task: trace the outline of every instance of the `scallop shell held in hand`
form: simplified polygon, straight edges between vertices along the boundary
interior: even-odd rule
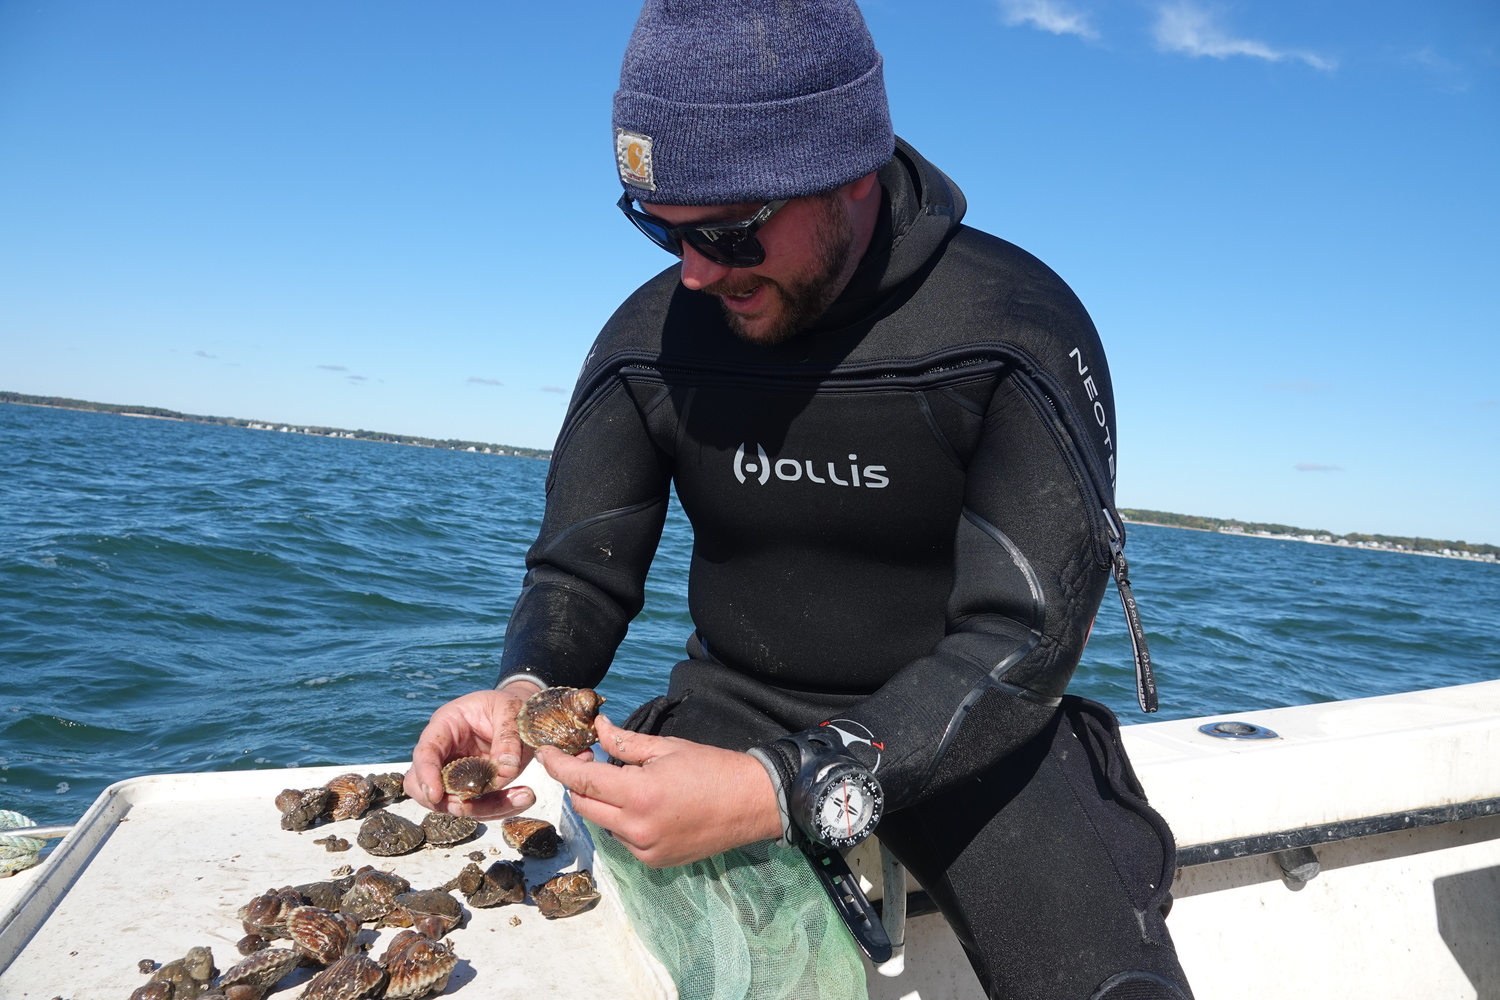
[[[598,739],[592,726],[604,699],[591,689],[581,688],[553,687],[541,691],[527,699],[517,718],[519,735],[524,742],[533,747],[548,745],[555,746],[569,754],[576,754],[588,749]]]
[[[441,776],[445,792],[461,800],[468,800],[501,788],[496,762],[484,757],[463,757],[450,762],[442,768]]]

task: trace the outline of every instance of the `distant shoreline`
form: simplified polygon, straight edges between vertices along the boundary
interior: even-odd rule
[[[1391,536],[1354,534],[1339,536],[1325,531],[1309,531],[1282,525],[1264,525],[1227,519],[1222,520],[1154,511],[1132,510],[1121,508],[1121,516],[1128,523],[1263,539],[1327,545],[1335,547],[1389,552],[1490,563],[1500,562],[1500,546],[1419,538],[1399,538]]]
[[[87,412],[97,412],[131,417],[208,424],[305,435],[398,444],[482,454],[505,455],[546,460],[551,460],[551,451],[510,445],[452,439],[439,440],[417,436],[320,426],[291,424],[231,417],[195,415],[153,407],[93,402],[59,397],[35,396],[0,390],[0,403]]]
[[[1310,530],[1281,524],[1249,522],[1149,510],[1122,508],[1118,511],[1127,522],[1182,529],[1382,551],[1389,551],[1493,563],[1500,562],[1500,548],[1495,545],[1356,533],[1338,535],[1318,529]],[[174,421],[224,425],[248,429],[390,443],[484,454],[493,454],[551,460],[552,451],[498,444],[450,439],[442,440],[372,431],[266,422],[230,417],[201,416],[153,407],[112,404],[0,391],[0,403],[6,403]]]

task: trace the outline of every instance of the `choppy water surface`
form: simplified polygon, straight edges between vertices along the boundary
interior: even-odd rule
[[[45,822],[70,822],[113,780],[151,772],[221,770],[406,759],[416,735],[436,704],[494,681],[508,612],[519,590],[524,553],[540,524],[545,463],[533,460],[0,404],[0,805]],[[1355,697],[1500,678],[1500,566],[1135,525],[1129,547],[1136,586],[1158,667],[1163,719]],[[602,688],[617,718],[660,691],[691,627],[686,614],[687,523],[674,508],[651,577],[648,603]],[[1128,640],[1111,590],[1072,690],[1105,701],[1128,722],[1144,720],[1135,707]]]

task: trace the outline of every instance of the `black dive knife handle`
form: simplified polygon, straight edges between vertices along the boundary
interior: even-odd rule
[[[803,849],[813,870],[819,879],[862,952],[876,965],[890,960],[892,952],[892,944],[877,912],[862,890],[843,857],[837,850],[813,843],[804,843]]]

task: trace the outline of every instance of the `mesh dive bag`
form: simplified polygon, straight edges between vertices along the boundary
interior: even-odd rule
[[[589,822],[596,853],[603,858],[636,931],[673,978],[681,1000],[866,1000],[865,974],[858,948],[801,853],[766,840],[686,865],[657,869],[645,866],[607,832]]]

